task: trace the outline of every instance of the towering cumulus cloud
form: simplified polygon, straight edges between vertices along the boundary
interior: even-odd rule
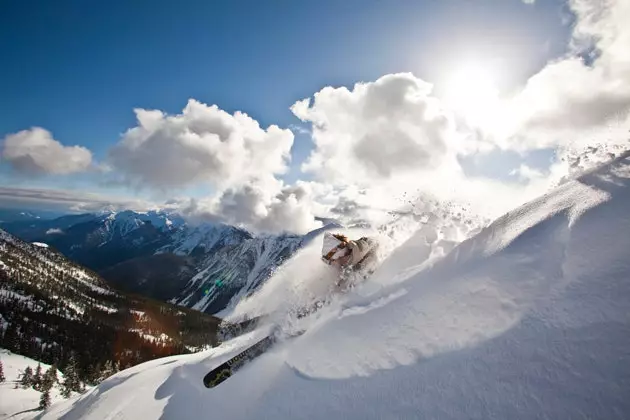
[[[374,82],[356,84],[353,89],[326,87],[314,95],[314,100],[306,99],[295,103],[291,108],[294,114],[303,121],[312,123],[315,149],[303,167],[304,170],[314,172],[322,178],[333,182],[365,184],[366,180],[375,178],[386,179],[401,174],[434,169],[444,163],[451,153],[453,146],[453,131],[449,116],[441,108],[438,100],[430,96],[432,86],[410,74],[391,74],[383,77]]]

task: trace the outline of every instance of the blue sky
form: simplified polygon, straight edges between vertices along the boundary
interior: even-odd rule
[[[170,114],[180,113],[190,97],[209,105],[215,104],[227,112],[244,111],[264,127],[274,123],[285,129],[295,125],[309,128],[289,110],[296,101],[311,96],[326,86],[351,88],[356,82],[371,82],[386,74],[411,71],[416,77],[434,84],[438,97],[446,87],[445,75],[465,59],[487,62],[503,70],[493,82],[502,93],[518,89],[549,61],[566,53],[574,19],[566,2],[558,0],[540,0],[530,5],[518,0],[376,1],[227,1],[139,1],[76,2],[8,1],[0,5],[0,93],[0,138],[36,126],[50,131],[55,140],[66,146],[79,145],[91,150],[95,162],[106,162],[110,148],[119,141],[123,132],[137,124],[133,108],[158,109]],[[15,173],[7,162],[0,162],[1,186],[40,187],[155,197],[155,192],[104,183],[100,174],[86,173],[41,177],[26,177]],[[310,134],[296,131],[289,173],[279,177],[289,184],[311,176],[300,172],[300,165],[314,148]],[[464,158],[464,169],[475,174],[504,177],[520,162],[509,153],[502,164],[474,166],[480,159]],[[199,196],[214,191],[212,186],[198,183],[184,186],[180,191]],[[534,166],[547,166],[551,153],[536,154],[527,162]]]

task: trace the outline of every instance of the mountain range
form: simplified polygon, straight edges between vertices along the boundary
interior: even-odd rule
[[[70,259],[100,274],[111,285],[121,290],[169,302],[213,314],[235,303],[232,299],[238,299],[251,293],[267,279],[272,272],[319,231],[305,235],[255,235],[243,229],[220,223],[187,224],[178,214],[162,211],[145,212],[123,211],[92,214],[68,215],[53,219],[34,218],[0,223],[1,228],[28,242],[44,243],[57,250]],[[326,228],[339,226],[331,222]]]

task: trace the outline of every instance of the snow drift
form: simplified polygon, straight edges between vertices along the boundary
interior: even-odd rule
[[[630,316],[630,152],[608,164],[563,185],[548,194],[502,217],[439,260],[413,259],[420,232],[398,248],[368,282],[321,311],[303,336],[281,343],[215,389],[204,389],[201,379],[206,372],[261,336],[263,330],[255,331],[207,352],[152,361],[121,372],[80,398],[51,407],[42,418],[87,419],[124,418],[222,419],[339,418],[354,419],[387,418],[493,419],[574,418],[624,419],[630,417]]]

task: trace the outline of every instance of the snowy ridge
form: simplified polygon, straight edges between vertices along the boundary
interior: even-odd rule
[[[458,245],[442,259],[413,261],[408,253],[398,251],[418,243],[415,235],[393,252],[383,266],[364,285],[339,298],[310,320],[310,327],[305,335],[276,346],[215,389],[205,389],[201,382],[203,374],[261,336],[258,330],[207,352],[153,361],[121,372],[78,400],[58,404],[45,413],[44,419],[158,418],[199,419],[216,413],[219,419],[333,418],[360,419],[385,418],[482,419],[582,418],[627,419],[630,415],[630,362],[627,356],[630,340],[630,162],[628,153],[608,164],[565,184],[550,193],[502,217],[475,236]],[[274,284],[275,276],[260,289],[259,298]]]
[[[180,229],[173,235],[171,243],[157,250],[156,253],[172,252],[178,255],[188,255],[196,249],[203,249],[203,251],[209,253],[220,247],[239,244],[243,239],[251,238],[251,235],[244,231],[234,227],[221,224],[204,224],[196,226],[191,226]]]
[[[115,236],[124,237],[141,227],[146,223],[149,223],[161,231],[166,232],[181,227],[184,223],[180,216],[157,211],[143,212],[137,212],[128,210],[119,212],[107,212],[100,214],[95,221],[101,226],[91,234],[92,240],[99,238],[102,244],[111,241]]]

